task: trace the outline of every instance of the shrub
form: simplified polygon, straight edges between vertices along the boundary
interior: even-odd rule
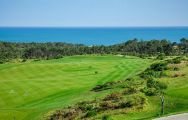
[[[103,83],[105,84],[95,86],[92,90],[97,92],[98,91],[106,90],[107,89],[112,89],[110,88],[114,87],[115,84],[117,84],[117,82],[106,82],[108,83]]]
[[[90,111],[94,109],[95,109],[93,105],[94,104],[86,104],[85,109],[85,110]]]
[[[23,59],[22,62],[26,62],[27,60],[28,59]]]
[[[0,54],[0,64],[2,64],[9,61],[8,58],[4,57],[3,58]]]
[[[185,76],[187,74],[184,73],[180,76]]]
[[[162,53],[158,55],[156,59],[161,60],[163,60],[165,58],[165,54],[163,53]]]
[[[116,92],[117,93],[113,93],[108,95],[103,99],[106,100],[118,100],[122,98],[122,95],[120,93]]]
[[[147,98],[142,94],[135,94],[137,95],[132,95],[132,96],[128,98],[127,105],[131,107],[134,106],[138,106],[146,104],[147,100]]]
[[[132,86],[134,86],[134,88],[135,88],[143,84],[145,82],[143,81],[139,78],[140,79],[136,78],[129,78],[125,80],[123,80],[121,81],[119,85],[118,83],[118,87],[123,88],[128,88]]]
[[[53,119],[54,118],[58,120],[59,119],[67,119],[71,120],[76,118],[79,114],[81,111],[78,109],[72,108],[68,108],[70,109],[66,109],[59,111],[61,110],[56,111],[55,114],[51,115],[50,119],[51,117]]]
[[[163,90],[163,89],[167,89],[167,87],[168,87],[166,83],[162,82],[159,82],[158,80],[157,85],[158,89]]]
[[[118,81],[116,82],[110,82],[104,83],[108,86],[111,86],[117,84],[119,82],[120,82],[122,81]]]
[[[1,61],[0,60],[0,64],[3,64],[5,62]]]
[[[137,56],[143,59],[144,59],[148,56],[144,54],[141,54]]]
[[[178,71],[180,69],[178,67],[174,67],[173,69],[174,71]]]
[[[153,88],[151,87],[155,88],[157,83],[154,79],[150,79],[148,80],[147,81],[147,87],[149,88]]]
[[[140,77],[146,79],[154,77],[156,78],[160,78],[167,75],[165,73],[164,71],[158,71],[148,70],[146,71],[141,74],[140,73]]]
[[[96,92],[108,89],[110,89],[110,85],[109,87],[108,84],[106,84],[106,83],[101,85],[97,85],[91,90]]]
[[[75,109],[71,109],[67,111],[65,111],[64,116],[66,118],[71,118],[77,114],[77,111]]]
[[[137,88],[135,88],[135,85],[134,87],[130,87],[126,88],[123,92],[123,94],[133,94],[138,92]]]
[[[90,110],[92,111],[88,111],[85,116],[86,117],[91,117],[97,115],[97,111],[95,110]]]
[[[102,120],[111,120],[110,116],[108,115],[104,115],[103,117],[102,115]]]
[[[168,60],[166,61],[169,63],[173,64],[177,64],[182,63],[180,62],[184,59],[181,57],[176,57],[176,58]]]
[[[120,106],[119,104],[120,108],[129,108],[133,106],[133,102],[132,104],[131,100],[127,101],[120,102]]]
[[[141,76],[139,77],[146,79],[151,79],[152,77],[159,78],[163,76],[166,76],[165,72],[163,71],[168,69],[167,64],[166,62],[161,62],[163,63],[155,63],[150,66],[151,67],[147,69],[139,75]]]
[[[153,96],[158,94],[158,92],[162,90],[167,89],[167,84],[163,82],[159,81],[156,81],[152,79],[148,79],[150,80],[147,80],[147,88],[142,89],[141,92],[145,93],[145,95],[149,96]]]
[[[78,108],[82,110],[83,111],[89,111],[95,109],[95,102],[93,101],[83,101],[85,102],[81,102],[77,104]]]
[[[155,96],[157,94],[157,90],[154,88],[146,88],[144,92],[146,94],[144,95],[151,96]]]
[[[117,105],[113,103],[111,102],[113,101],[105,101],[101,102],[99,106],[101,107],[98,109],[102,110],[105,110],[117,108]]]
[[[55,58],[53,59],[59,59],[64,57],[62,55],[58,55],[53,57]]]
[[[154,88],[158,90],[159,88],[159,90],[166,89],[167,89],[167,84],[165,83],[160,81],[156,81],[152,79],[148,79],[150,80],[147,80],[147,87],[150,88]]]
[[[182,57],[177,57],[173,59],[173,63],[176,64],[177,64],[181,63]]]
[[[166,62],[162,62],[160,63],[155,63],[150,66],[150,69],[154,71],[160,71],[167,70],[167,63]]]
[[[176,73],[172,76],[174,77],[178,77],[182,75],[177,73]]]
[[[173,60],[174,65],[175,64],[177,64],[181,63],[181,60],[180,59],[177,59]]]
[[[166,62],[170,64],[174,63],[173,62],[173,60],[171,59],[167,59]]]
[[[174,73],[176,74],[172,75],[173,78],[178,77],[185,76],[185,74],[183,73]]]

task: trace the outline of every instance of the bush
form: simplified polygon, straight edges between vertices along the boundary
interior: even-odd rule
[[[121,107],[119,108],[129,108],[133,106],[133,103],[129,100],[130,101],[125,101],[121,102],[119,106]]]
[[[26,62],[27,60],[28,59],[23,59],[22,62]]]
[[[95,110],[90,110],[92,111],[88,111],[85,116],[86,117],[91,117],[97,115],[97,111]]]
[[[67,109],[61,110],[57,110],[54,114],[50,116],[50,120],[53,119],[51,120],[56,119],[54,120],[58,119],[56,120],[62,119],[66,119],[71,120],[76,118],[81,112],[79,109],[71,108]]]
[[[153,78],[151,77],[160,78],[167,75],[163,72],[165,71],[158,71],[148,70],[140,74],[140,77],[146,79]]]
[[[159,78],[167,75],[165,74],[164,70],[167,70],[168,69],[167,64],[166,62],[161,62],[163,63],[155,63],[150,66],[151,67],[147,69],[139,75],[141,76],[139,77],[146,79],[151,79],[152,77]]]
[[[173,59],[173,63],[176,64],[177,64],[181,63],[182,59],[182,57],[177,57]]]
[[[103,99],[106,100],[118,100],[122,98],[122,95],[120,93],[116,92],[117,93],[113,93],[108,95]]]
[[[101,107],[98,109],[102,110],[106,110],[113,109],[118,107],[116,104],[111,101],[105,101],[101,102],[99,106]]]
[[[128,98],[127,103],[128,106],[130,107],[134,106],[138,106],[143,105],[147,103],[147,98],[142,94],[135,94],[137,95],[132,95],[132,96]]]
[[[151,87],[155,88],[157,83],[154,79],[150,79],[148,80],[147,81],[147,87],[149,88],[153,88]]]
[[[176,73],[170,77],[174,77],[172,78],[184,76],[186,75],[183,73]]]
[[[144,91],[145,95],[150,96],[154,96],[158,93],[156,89],[154,88],[146,88]]]
[[[178,67],[174,67],[173,69],[174,71],[178,71],[180,69]]]
[[[156,81],[152,79],[148,79],[150,80],[147,80],[147,88],[142,89],[141,92],[145,93],[145,95],[149,96],[153,96],[158,94],[158,92],[162,90],[167,89],[167,84],[163,82],[159,81]]]
[[[98,85],[93,88],[93,89],[91,90],[96,92],[108,89],[112,88],[110,87],[112,86],[108,86],[107,84],[101,84],[103,85]]]
[[[62,55],[58,55],[53,57],[55,58],[53,59],[59,59],[64,57]]]
[[[143,81],[139,78],[140,79],[136,78],[128,78],[125,80],[120,81],[122,82],[118,82],[121,84],[118,84],[118,87],[123,88],[131,88],[129,87],[134,86],[135,89],[137,87],[144,84],[144,81]]]
[[[173,64],[177,64],[182,63],[180,62],[184,59],[181,57],[176,57],[176,58],[168,60],[166,61],[169,63]]]
[[[85,102],[81,102],[77,104],[78,108],[82,110],[83,111],[89,111],[95,109],[95,104],[94,106],[95,102],[93,101],[83,101]]]
[[[154,71],[160,71],[167,70],[167,63],[166,62],[162,62],[160,63],[155,63],[150,66],[150,69]]]
[[[162,53],[158,55],[156,59],[161,60],[163,60],[165,58],[165,54],[163,53]]]
[[[168,87],[166,83],[162,82],[157,81],[159,82],[157,82],[158,89],[163,90],[163,89],[167,89],[167,87]]]
[[[141,54],[137,56],[143,59],[144,59],[148,56],[144,54]]]
[[[127,95],[125,94],[133,94],[138,92],[137,88],[134,87],[136,86],[132,87],[129,87],[124,90],[123,93],[123,94]]]
[[[96,91],[95,92],[104,90],[111,89],[113,86],[114,84],[115,86],[116,82],[108,82],[101,85],[98,85],[93,88],[92,91]]]
[[[108,115],[104,115],[102,118],[102,120],[111,120],[110,116]]]
[[[168,89],[167,88],[167,84],[163,82],[159,81],[156,81],[152,79],[148,79],[150,80],[147,80],[147,87],[150,88],[154,88],[158,90]]]

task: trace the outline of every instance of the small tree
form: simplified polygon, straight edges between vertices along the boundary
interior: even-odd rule
[[[161,60],[165,59],[165,54],[164,53],[160,53],[157,57],[156,59]]]
[[[156,95],[155,94],[159,96],[160,97],[161,105],[161,113],[163,116],[164,112],[164,108],[165,98],[165,94],[164,90],[167,89],[167,84],[163,82],[152,80],[154,79],[151,79],[147,81],[147,87],[153,90],[154,92],[153,91],[152,95]]]
[[[165,94],[164,90],[167,89],[167,84],[166,84],[162,82],[157,82],[156,87],[156,88],[158,92],[159,98],[160,96],[161,106],[161,113],[163,116],[164,112],[164,108],[165,98]]]
[[[161,91],[159,95],[160,95],[161,105],[161,113],[163,116],[164,112],[164,108],[165,96],[164,98],[165,93]]]

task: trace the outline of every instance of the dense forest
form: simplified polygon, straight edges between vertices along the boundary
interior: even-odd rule
[[[71,44],[59,42],[55,42],[51,43],[50,42],[44,43],[17,43],[0,41],[0,63],[8,62],[9,61],[15,59],[21,59],[24,61],[28,59],[54,59],[60,58],[64,56],[78,55],[89,54],[113,54],[132,55],[141,57],[150,56],[155,56],[160,54],[169,55],[188,55],[188,39],[184,38],[182,38],[179,43],[173,42],[171,42],[167,40],[157,40],[143,41],[135,39],[134,40],[130,40],[124,43],[107,46],[101,45],[95,46],[88,46],[81,44]]]

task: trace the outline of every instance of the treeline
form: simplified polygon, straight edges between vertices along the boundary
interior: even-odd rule
[[[188,53],[188,39],[184,38],[182,38],[179,43],[173,42],[173,43],[167,40],[158,40],[142,41],[136,40],[138,39],[131,40],[121,44],[114,45],[111,47],[115,50],[112,51],[119,52],[121,54],[129,55],[144,56],[153,56],[158,55],[162,53],[166,55],[187,55]]]
[[[188,53],[188,39],[182,38],[179,43],[173,42],[173,43],[167,40],[156,40],[144,41],[140,41],[136,39],[132,40],[130,40],[124,43],[107,46],[102,45],[96,46],[88,46],[81,44],[71,44],[59,42],[49,43],[20,43],[4,42],[0,42],[0,63],[6,62],[11,60],[14,59],[24,59],[22,60],[31,59],[49,59],[60,58],[64,56],[78,55],[87,54],[116,54],[131,55],[143,57],[144,56],[152,56],[157,55],[161,53],[163,53],[166,55],[187,55]]]

